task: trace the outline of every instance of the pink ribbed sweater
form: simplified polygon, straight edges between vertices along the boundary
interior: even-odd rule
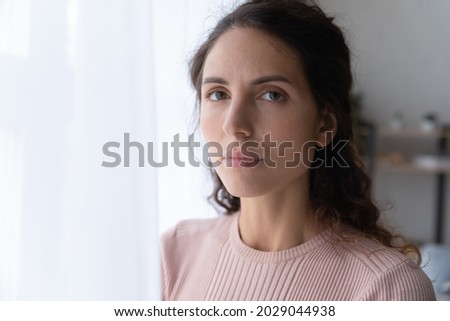
[[[401,253],[383,246],[367,238],[359,238],[357,242],[338,242],[331,240],[331,232],[325,231],[305,243],[290,249],[274,252],[263,252],[250,248],[239,238],[238,214],[212,219],[183,221],[162,235],[161,252],[163,300],[259,300],[263,301],[278,300],[298,300],[305,301],[328,300],[435,300],[435,295],[430,281],[423,271]]]

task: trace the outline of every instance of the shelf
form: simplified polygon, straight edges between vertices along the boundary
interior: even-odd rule
[[[412,128],[402,128],[398,129],[388,128],[379,128],[377,134],[381,137],[403,137],[407,138],[418,137],[445,138],[450,138],[450,130],[447,128],[443,128],[431,130],[423,130],[419,128],[415,128],[411,127]]]
[[[450,174],[450,167],[436,167],[420,165],[414,163],[408,162],[388,162],[381,160],[376,162],[376,167],[380,170],[388,172],[409,173],[422,173],[443,174]]]
[[[444,219],[446,211],[446,186],[447,176],[450,175],[450,155],[448,149],[448,143],[450,139],[450,124],[445,124],[436,129],[426,130],[419,128],[401,128],[397,129],[385,127],[373,128],[359,128],[357,132],[364,137],[369,143],[367,154],[369,158],[366,163],[370,165],[370,173],[374,173],[374,169],[384,172],[392,173],[429,174],[435,175],[436,187],[435,214],[434,230],[435,230],[434,242],[442,244],[445,231],[445,224]],[[403,142],[402,149],[407,146],[403,143],[410,141],[408,146],[415,143],[418,138],[432,139],[436,144],[436,150],[430,154],[424,151],[424,154],[407,152],[398,150],[382,152],[378,146],[378,141],[382,139],[390,141]]]

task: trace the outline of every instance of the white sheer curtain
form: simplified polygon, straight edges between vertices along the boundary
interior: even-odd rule
[[[200,39],[228,6],[239,1],[214,0],[0,0],[0,300],[146,300],[159,298],[159,265],[158,238],[161,233],[181,219],[214,216],[215,212],[205,201],[210,190],[209,177],[205,168],[175,167],[170,151],[169,166],[162,168],[138,167],[137,149],[131,149],[131,167],[102,167],[102,161],[112,161],[103,154],[103,144],[113,141],[122,144],[117,152],[123,156],[124,133],[129,133],[131,140],[142,143],[153,142],[157,153],[161,152],[161,142],[171,142],[177,133],[185,141],[194,128],[190,124],[195,95],[188,84],[187,61]],[[183,150],[180,156],[187,161],[187,150]]]
[[[150,167],[106,168],[101,166],[103,160],[102,145],[109,141],[123,142],[123,133],[129,133],[133,140],[144,142],[155,141],[156,131],[152,61],[151,2],[123,0],[69,1],[32,0],[1,0],[0,5],[0,193],[0,291],[1,299],[52,300],[68,299],[135,300],[159,298],[157,193],[156,170]]]

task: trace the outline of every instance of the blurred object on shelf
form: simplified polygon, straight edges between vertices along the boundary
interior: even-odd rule
[[[429,112],[425,114],[424,115],[420,123],[420,127],[422,130],[427,132],[436,130],[437,126],[437,116],[435,113]]]
[[[403,128],[404,123],[403,122],[403,115],[401,112],[397,112],[393,114],[390,124],[390,128],[396,130]]]
[[[378,162],[381,164],[388,164],[386,165],[393,164],[397,164],[404,163],[405,161],[404,155],[402,153],[398,152],[391,152],[387,153],[382,153],[378,154],[377,158],[377,162]]]

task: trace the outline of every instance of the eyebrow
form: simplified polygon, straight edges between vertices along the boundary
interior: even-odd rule
[[[228,83],[225,79],[218,77],[207,77],[203,79],[202,84],[214,83],[227,85]]]
[[[268,82],[285,82],[292,85],[291,81],[289,81],[286,77],[279,75],[271,75],[267,76],[259,77],[251,82],[252,85],[257,85],[262,84]],[[218,77],[207,77],[203,79],[202,84],[214,83],[219,84],[228,85],[228,83],[225,79]]]

